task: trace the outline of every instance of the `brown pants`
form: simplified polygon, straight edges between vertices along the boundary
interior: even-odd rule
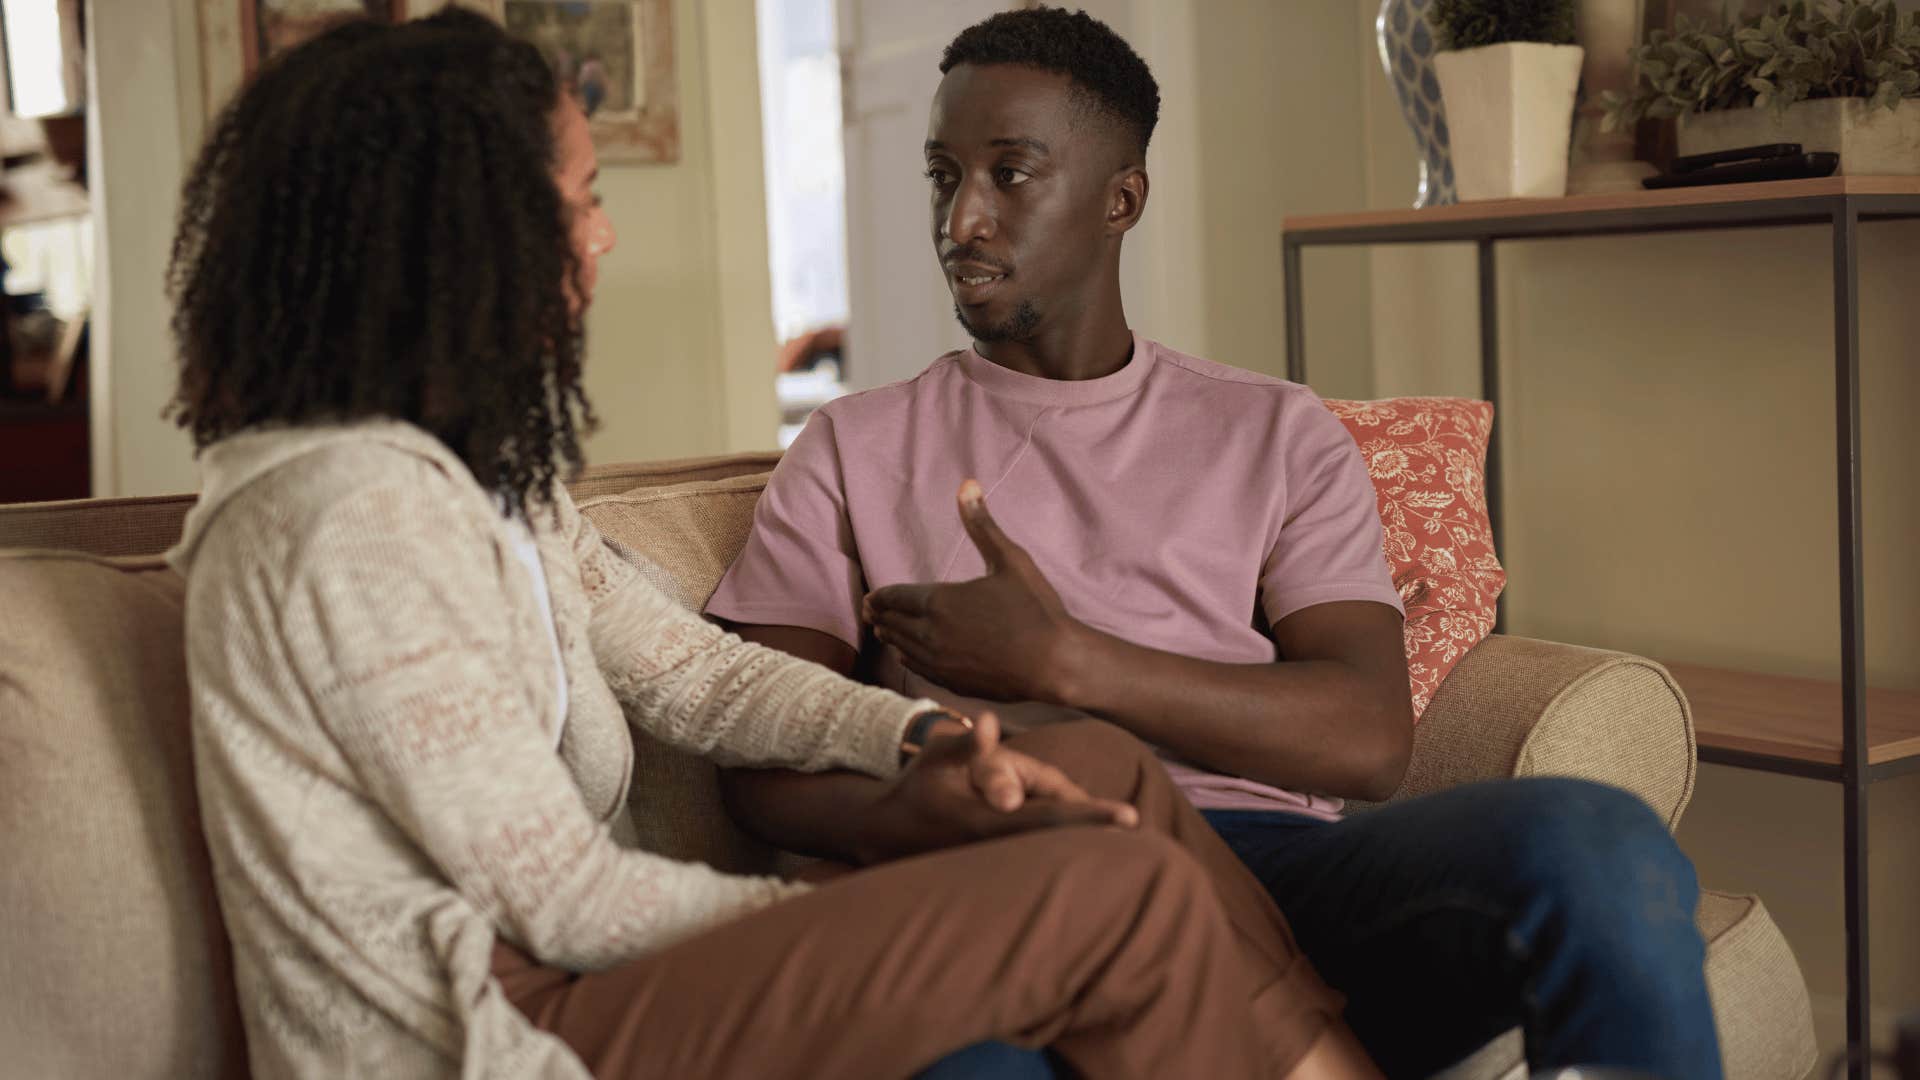
[[[504,942],[496,946],[494,970],[508,997],[539,1027],[561,1037],[600,1077],[904,1077],[961,1047],[994,1038],[1029,1047],[1051,1046],[1081,1074],[1100,1078],[1284,1076],[1337,1016],[1341,1002],[1301,956],[1272,900],[1180,794],[1143,744],[1110,725],[1084,721],[1017,735],[1012,744],[1061,767],[1096,795],[1130,801],[1142,811],[1140,829],[1063,828],[971,845],[850,874],[804,895],[607,971],[581,975],[541,965]]]

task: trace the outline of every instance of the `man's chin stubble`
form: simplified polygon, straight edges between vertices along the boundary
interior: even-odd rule
[[[978,325],[967,318],[960,306],[956,302],[954,309],[956,320],[977,342],[988,343],[1030,340],[1037,328],[1040,315],[1030,300],[1022,300],[1011,317],[999,323]]]

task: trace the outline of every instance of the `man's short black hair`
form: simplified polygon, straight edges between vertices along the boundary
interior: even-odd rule
[[[940,64],[942,75],[959,65],[1018,64],[1066,75],[1100,111],[1130,128],[1136,134],[1142,159],[1157,121],[1160,99],[1157,85],[1146,64],[1128,43],[1103,23],[1082,11],[1042,7],[999,13],[961,32],[946,48]]]

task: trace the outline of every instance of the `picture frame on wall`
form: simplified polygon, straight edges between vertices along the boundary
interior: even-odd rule
[[[599,158],[604,162],[673,163],[680,158],[679,100],[671,0],[465,0],[498,18],[510,33],[534,44],[585,108]]]
[[[205,119],[210,123],[237,90],[271,57],[347,18],[373,18],[383,22],[394,22],[441,8],[446,0],[198,0],[196,7],[202,98]]]
[[[244,79],[252,76],[264,61],[312,37],[347,18],[369,18],[388,23],[404,20],[408,16],[406,0],[234,0],[240,11]]]
[[[586,109],[597,152],[603,163],[674,163],[680,159],[679,95],[671,0],[197,0],[203,112],[209,123],[236,91],[270,57],[343,18],[364,17],[393,21],[430,14],[452,2],[488,14],[517,36],[534,43]]]

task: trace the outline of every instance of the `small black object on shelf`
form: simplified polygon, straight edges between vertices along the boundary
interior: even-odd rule
[[[1790,157],[1802,154],[1802,143],[1772,143],[1675,157],[1667,171],[1674,173],[1693,172],[1707,167],[1749,161]]]
[[[1776,143],[1677,157],[1668,172],[1644,179],[1643,186],[1649,189],[1815,178],[1834,174],[1839,164],[1839,154],[1830,152],[1803,152],[1800,143]]]

